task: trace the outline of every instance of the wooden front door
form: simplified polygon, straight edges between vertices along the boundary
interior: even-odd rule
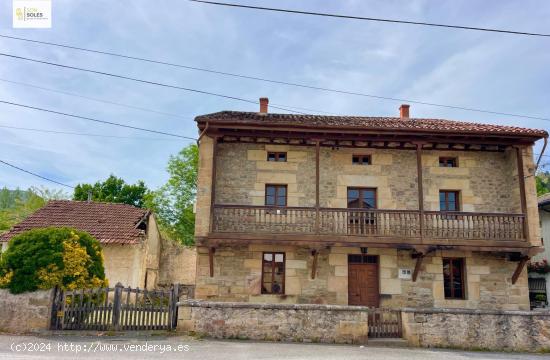
[[[359,305],[373,307],[379,307],[379,285],[378,262],[378,256],[358,254],[348,255],[348,305]]]

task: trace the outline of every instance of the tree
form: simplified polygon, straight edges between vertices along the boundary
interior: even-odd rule
[[[156,213],[161,229],[171,237],[187,245],[192,245],[194,242],[194,233],[195,215],[193,211],[193,205],[196,197],[198,164],[198,147],[194,143],[182,149],[176,156],[171,156],[168,162],[167,170],[170,176],[166,184],[156,191],[149,194],[146,202],[148,207],[152,209]]]
[[[28,216],[45,205],[50,200],[66,199],[68,196],[64,191],[48,189],[43,187],[39,188],[33,187],[25,191],[17,189],[12,191],[5,188],[0,191],[0,233],[8,230],[14,225],[22,221]]]
[[[539,196],[547,193],[550,192],[550,173],[548,172],[541,172],[537,174],[535,178],[536,182],[537,195]]]
[[[17,235],[12,238],[6,251],[2,255],[0,266],[0,287],[7,288],[15,294],[42,289],[49,289],[55,286],[70,290],[106,286],[102,251],[99,242],[88,233],[69,228],[57,228],[36,229],[30,230]]]
[[[135,184],[127,184],[122,178],[118,178],[111,174],[105,181],[101,182],[99,181],[94,184],[78,184],[74,191],[73,200],[79,200],[84,201],[88,199],[88,194],[91,190],[93,201],[97,201],[117,203],[122,203],[140,207],[144,207],[144,198],[149,191],[143,181],[139,181]]]

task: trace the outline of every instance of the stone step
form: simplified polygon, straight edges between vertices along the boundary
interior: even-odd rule
[[[406,340],[401,338],[369,338],[366,346],[379,347],[408,347],[408,344]]]

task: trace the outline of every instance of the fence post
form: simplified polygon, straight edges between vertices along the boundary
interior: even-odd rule
[[[118,328],[120,317],[121,302],[123,286],[120,282],[115,285],[114,299],[112,317],[112,324],[115,330],[118,330]]]
[[[170,329],[175,329],[177,326],[178,312],[178,308],[177,304],[179,300],[179,283],[175,283],[172,288],[171,299],[170,308],[171,320]]]
[[[58,317],[60,309],[60,303],[61,303],[58,298],[60,295],[61,290],[57,285],[53,288],[52,293],[52,298],[50,326],[50,330],[57,330],[59,321],[58,322]]]

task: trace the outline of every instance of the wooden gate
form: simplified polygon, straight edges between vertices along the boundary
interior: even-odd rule
[[[175,284],[168,290],[150,290],[127,287],[118,284],[113,288],[105,288],[70,290],[62,290],[56,289],[52,309],[51,329],[60,330],[165,330],[175,329],[177,322],[177,304],[181,295],[185,295],[189,298],[193,298],[193,287]]]
[[[401,311],[399,310],[376,308],[378,309],[370,309],[368,316],[368,338],[402,338],[402,328]]]

